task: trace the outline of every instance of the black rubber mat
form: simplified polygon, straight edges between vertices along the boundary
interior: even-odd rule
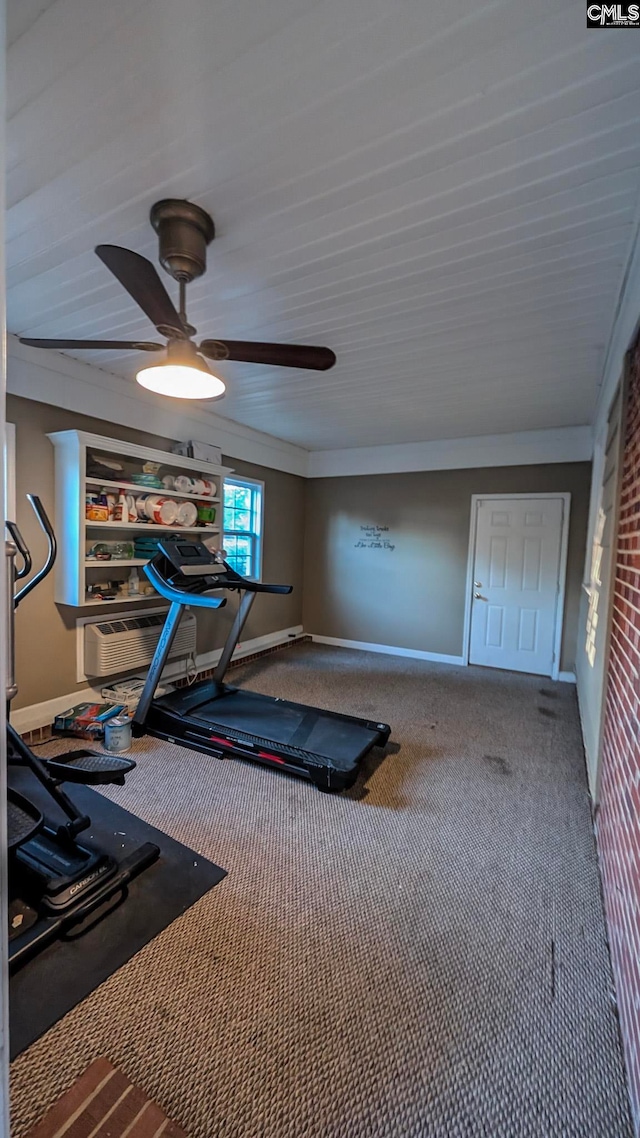
[[[130,883],[126,900],[102,921],[76,940],[56,941],[22,967],[10,980],[10,1039],[12,1060],[201,897],[224,878],[227,872],[87,787],[75,786],[69,790],[75,801],[92,818],[92,827],[80,837],[119,857],[146,842],[156,843],[161,849],[160,859]],[[11,767],[11,783],[53,818],[49,798],[29,772]]]

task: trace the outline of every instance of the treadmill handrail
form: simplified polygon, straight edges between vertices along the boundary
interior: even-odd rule
[[[267,583],[245,578],[224,561],[225,571],[216,575],[217,587],[241,590],[254,593],[267,593],[287,595],[293,591],[293,585],[288,585]]]
[[[191,597],[200,596],[198,588],[207,577],[205,565],[199,566],[196,574],[187,576],[183,574],[163,551],[162,543],[159,543],[160,551],[148,564],[145,569],[152,567],[165,588],[176,590],[170,599],[177,599],[177,593]],[[245,578],[225,562],[220,560],[220,555],[211,554],[212,578],[216,582],[209,587],[215,589],[241,590],[254,593],[266,593],[288,595],[293,591],[293,585],[265,583]],[[175,576],[181,577],[184,581],[182,588],[175,584]],[[171,566],[173,583],[168,580],[166,566]],[[157,578],[152,578],[155,585]],[[189,603],[198,604],[195,600]],[[147,575],[152,580],[151,576],[147,571]]]
[[[213,609],[217,609],[226,606],[226,598],[202,594],[191,593],[171,585],[159,571],[154,562],[150,561],[143,568],[146,575],[159,593],[166,599],[184,605]]]
[[[279,585],[252,581],[248,579],[240,577],[241,583],[235,583],[223,584],[222,587],[233,588],[238,588],[257,593],[268,593],[289,595],[293,590],[293,585]]]

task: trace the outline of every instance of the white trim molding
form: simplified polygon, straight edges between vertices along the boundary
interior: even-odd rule
[[[238,643],[232,657],[233,661],[266,649],[283,645],[291,640],[303,635],[303,625],[297,625],[289,628],[270,633],[244,641]],[[196,663],[198,670],[204,670],[215,666],[218,662],[222,652],[222,648],[197,656]],[[167,679],[171,678],[167,671]]]
[[[225,475],[220,492],[221,516],[220,523],[220,535],[221,547],[225,548],[225,537],[242,536],[247,536],[252,539],[255,558],[259,572],[251,575],[249,579],[262,582],[264,531],[265,481],[244,476],[240,474],[234,474],[232,471]],[[259,516],[257,520],[257,530],[248,530],[241,534],[237,531],[233,534],[229,531],[225,532],[224,523],[226,500],[225,494],[226,488],[230,484],[238,486],[247,486],[251,488],[259,488]],[[254,514],[253,508],[250,512]]]
[[[443,654],[375,643],[355,641],[315,634],[311,634],[312,642],[326,645],[414,659],[430,662],[464,667],[468,666],[468,661],[462,656]],[[568,671],[560,671],[556,677],[559,682],[576,683],[575,673]]]
[[[109,683],[109,677],[104,677],[97,688],[86,686],[44,702],[23,707],[12,712],[11,721],[18,733],[25,733],[51,724],[56,715],[81,702],[101,699],[100,689]],[[395,646],[349,640],[312,634],[311,639],[316,643],[414,659],[455,666],[467,666],[464,657],[417,650]],[[233,657],[235,661],[272,647],[281,646],[304,634],[303,625],[299,625],[245,641],[238,645]],[[196,667],[200,671],[214,667],[220,657],[221,649],[197,656]],[[179,660],[170,662],[163,674],[163,679],[169,682],[184,674],[184,661]],[[575,673],[562,671],[557,677],[560,682],[576,683]]]
[[[605,355],[602,379],[593,422],[593,432],[596,437],[607,419],[623,370],[625,354],[631,346],[640,321],[640,199],[638,200],[635,234],[630,256],[625,266],[621,283],[618,302]]]
[[[592,429],[588,426],[577,426],[508,434],[326,451],[314,451],[309,454],[308,477],[313,478],[411,472],[590,461],[593,449]]]
[[[569,671],[560,671],[557,678],[559,682],[564,682],[569,683],[576,684],[576,673]]]
[[[313,642],[327,645],[415,659],[451,665],[462,665],[466,663],[462,656],[449,655],[382,644],[356,641],[315,634],[311,634]]]
[[[560,673],[560,667],[566,584],[571,496],[570,492],[528,493],[500,494],[475,494],[471,496],[470,529],[467,566],[463,636],[463,663],[469,664],[471,628],[471,604],[473,589],[473,576],[478,514],[478,506],[481,501],[493,501],[527,499],[536,500],[561,499],[563,504],[560,555],[558,573],[558,591],[556,597],[555,625],[552,670],[550,678],[556,680],[572,676],[567,682],[576,682],[573,673]]]
[[[303,476],[307,474],[308,452],[301,448],[223,417],[199,403],[194,408],[181,401],[174,401],[170,407],[168,401],[147,391],[134,382],[62,354],[21,344],[16,336],[8,336],[7,390],[12,394],[120,425],[124,423],[135,429],[172,440],[184,441],[194,439],[219,446],[225,456]]]
[[[172,440],[196,439],[219,446],[225,456],[309,478],[584,461],[592,458],[593,438],[591,426],[576,426],[496,435],[312,452],[226,418],[198,403],[196,409],[178,400],[169,407],[166,401],[129,380],[71,357],[21,344],[16,336],[8,336],[8,391],[12,394],[59,407],[114,424],[125,423],[132,428]]]
[[[81,702],[101,699],[100,690],[109,684],[110,677],[101,677],[97,688],[86,686],[44,702],[19,708],[12,712],[11,719],[12,724],[18,733],[25,733],[51,724],[56,715]],[[232,659],[236,661],[262,650],[284,644],[303,634],[302,624],[244,641],[238,645]],[[185,674],[185,663],[183,659],[170,662],[163,672],[163,680],[170,682]],[[196,670],[201,671],[214,666],[219,660],[222,649],[196,656]],[[88,623],[88,619],[82,618],[82,624]]]

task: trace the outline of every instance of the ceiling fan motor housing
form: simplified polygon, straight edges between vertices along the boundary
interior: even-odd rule
[[[150,213],[150,220],[159,237],[159,260],[165,270],[177,281],[189,282],[203,274],[206,268],[206,248],[215,235],[214,223],[210,216],[200,207],[188,201],[179,199],[164,199],[153,206]]]

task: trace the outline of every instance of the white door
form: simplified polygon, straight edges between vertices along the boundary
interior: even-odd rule
[[[564,503],[563,498],[488,498],[477,501],[476,533],[471,611],[470,649],[469,662],[504,669],[547,675],[552,675],[558,603]]]

